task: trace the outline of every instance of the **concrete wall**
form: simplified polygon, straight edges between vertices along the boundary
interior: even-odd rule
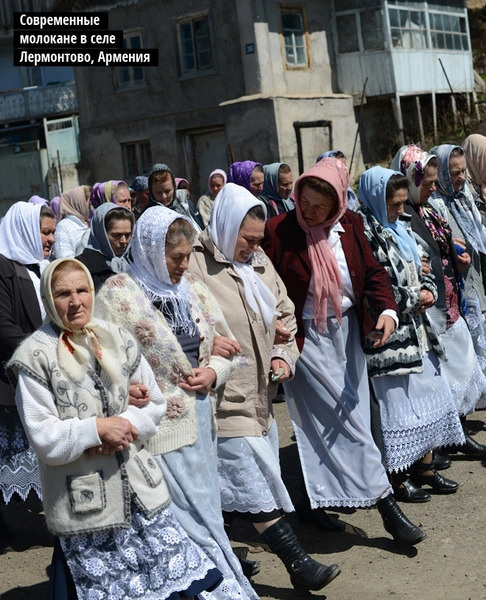
[[[289,69],[285,65],[285,57],[280,27],[279,3],[275,0],[207,0],[196,5],[192,0],[171,0],[165,3],[163,13],[157,0],[140,0],[137,4],[110,10],[110,28],[128,30],[143,27],[144,46],[159,48],[159,68],[146,68],[146,81],[140,85],[117,89],[115,69],[98,68],[76,69],[80,117],[81,172],[88,183],[124,177],[120,143],[150,141],[153,162],[166,162],[178,176],[188,176],[196,187],[206,186],[207,165],[198,159],[201,139],[215,131],[219,132],[217,136],[227,146],[218,156],[227,156],[228,161],[252,159],[265,163],[286,159],[297,170],[296,142],[293,121],[332,119],[334,141],[351,154],[356,126],[353,105],[350,96],[333,95],[333,78],[330,33],[330,3],[313,0],[304,3],[309,34],[310,68]],[[214,71],[180,76],[176,22],[179,18],[208,8],[211,20],[213,37]],[[324,140],[306,150],[305,166],[323,149]],[[246,44],[255,44],[255,53],[246,54]]]

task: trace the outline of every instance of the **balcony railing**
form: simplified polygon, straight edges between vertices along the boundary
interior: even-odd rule
[[[75,85],[73,81],[69,83],[40,87],[25,88],[13,91],[0,92],[0,123],[44,117],[49,116],[62,116],[65,114],[71,114],[78,110],[78,106]]]

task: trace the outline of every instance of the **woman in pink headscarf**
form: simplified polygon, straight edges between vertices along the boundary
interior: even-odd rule
[[[227,182],[227,177],[225,171],[221,169],[215,169],[210,174],[208,180],[208,189],[206,193],[200,197],[197,204],[197,208],[203,220],[205,226],[208,226],[215,199],[219,192]]]
[[[294,379],[284,385],[299,450],[305,485],[295,506],[300,519],[329,529],[324,507],[364,507],[377,505],[387,531],[401,544],[414,545],[423,540],[427,535],[407,519],[396,503],[378,450],[371,434],[369,388],[366,361],[362,347],[365,337],[371,336],[376,347],[383,345],[396,327],[398,310],[387,273],[374,258],[365,236],[362,219],[347,209],[348,170],[336,158],[324,158],[298,178],[295,187],[296,209],[267,221],[263,246],[286,285],[289,296],[295,305],[298,328],[296,339],[302,353],[297,365]]]

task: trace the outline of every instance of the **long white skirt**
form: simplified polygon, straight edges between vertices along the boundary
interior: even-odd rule
[[[305,321],[305,342],[302,354],[297,363],[295,379],[284,384],[289,409],[296,436],[306,487],[312,508],[335,506],[364,507],[373,505],[392,491],[379,451],[372,437],[370,425],[370,400],[366,361],[361,345],[357,318],[354,310],[348,310],[343,316],[341,327],[334,316],[328,318],[326,331],[322,334],[318,333],[313,321]]]
[[[441,342],[445,349],[448,360],[442,363],[442,372],[449,384],[454,398],[459,415],[463,416],[474,412],[475,408],[482,408],[486,406],[486,377],[483,372],[476,354],[471,335],[465,320],[461,316],[441,337]]]
[[[268,432],[268,436],[255,437],[218,438],[217,444],[219,481],[221,493],[222,509],[229,512],[234,511],[256,514],[260,512],[270,512],[276,509],[282,509],[286,512],[292,512],[294,508],[285,485],[282,481],[279,460],[279,452],[278,429],[275,421]]]
[[[385,467],[391,472],[404,470],[429,452],[438,447],[464,443],[464,436],[455,402],[448,383],[441,370],[442,366],[436,353],[432,350],[423,356],[423,373],[372,378],[373,390],[379,403],[385,453]]]
[[[196,399],[196,414],[198,439],[194,444],[157,457],[160,463],[170,491],[172,502],[170,506],[180,524],[190,537],[204,550],[224,576],[224,580],[216,590],[210,593],[204,592],[200,597],[213,600],[226,600],[231,599],[254,600],[259,598],[242,572],[240,564],[232,549],[228,538],[224,530],[217,469],[216,440],[212,425],[212,407],[210,397]]]

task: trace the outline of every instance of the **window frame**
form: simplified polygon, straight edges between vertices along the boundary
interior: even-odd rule
[[[147,86],[147,72],[144,66],[135,66],[130,64],[125,66],[117,66],[114,68],[115,74],[115,83],[117,92],[129,91],[130,90],[139,89]],[[134,29],[124,30],[123,40],[130,39],[138,36],[140,39],[140,50],[142,51],[145,46],[144,41],[143,28],[132,28]],[[135,80],[133,76],[134,72],[134,69],[142,69],[143,78],[139,80]],[[129,74],[129,81],[125,82],[122,82],[121,77],[121,70],[128,70]]]
[[[143,174],[148,173],[152,165],[152,153],[150,139],[145,139],[143,140],[129,141],[120,143],[121,149],[124,178],[127,180]],[[133,174],[129,172],[129,162],[127,154],[127,147],[135,147],[135,157],[137,164],[137,172]],[[149,156],[144,166],[142,146],[144,145],[148,145]]]
[[[337,52],[340,55],[350,55],[359,53],[380,52],[387,50],[388,43],[386,30],[382,12],[382,8],[373,6],[371,7],[365,7],[358,9],[353,9],[340,11],[336,11],[334,16],[335,28],[335,40]],[[361,14],[366,12],[378,12],[381,17],[382,47],[381,49],[366,49],[364,43],[362,23],[361,18]],[[358,49],[346,52],[341,52],[339,46],[338,17],[354,16],[358,45]]]
[[[184,15],[176,19],[176,33],[179,59],[178,63],[179,79],[181,80],[194,78],[216,73],[216,48],[213,29],[212,25],[212,21],[209,10],[205,10]],[[207,25],[209,45],[209,50],[211,58],[211,66],[207,68],[200,68],[198,64],[198,57],[197,46],[195,43],[196,35],[195,37],[194,22],[207,19]],[[194,53],[196,68],[191,70],[185,70],[184,65],[184,55],[182,46],[181,29],[181,25],[191,23],[192,42]]]
[[[299,70],[299,71],[312,69],[311,51],[310,38],[308,30],[307,18],[305,6],[301,5],[287,4],[279,4],[279,21],[280,29],[279,33],[284,66],[286,70],[292,71]],[[299,13],[302,20],[304,47],[306,55],[306,63],[299,63],[299,64],[287,62],[287,54],[284,36],[283,17],[284,12],[291,13]]]

